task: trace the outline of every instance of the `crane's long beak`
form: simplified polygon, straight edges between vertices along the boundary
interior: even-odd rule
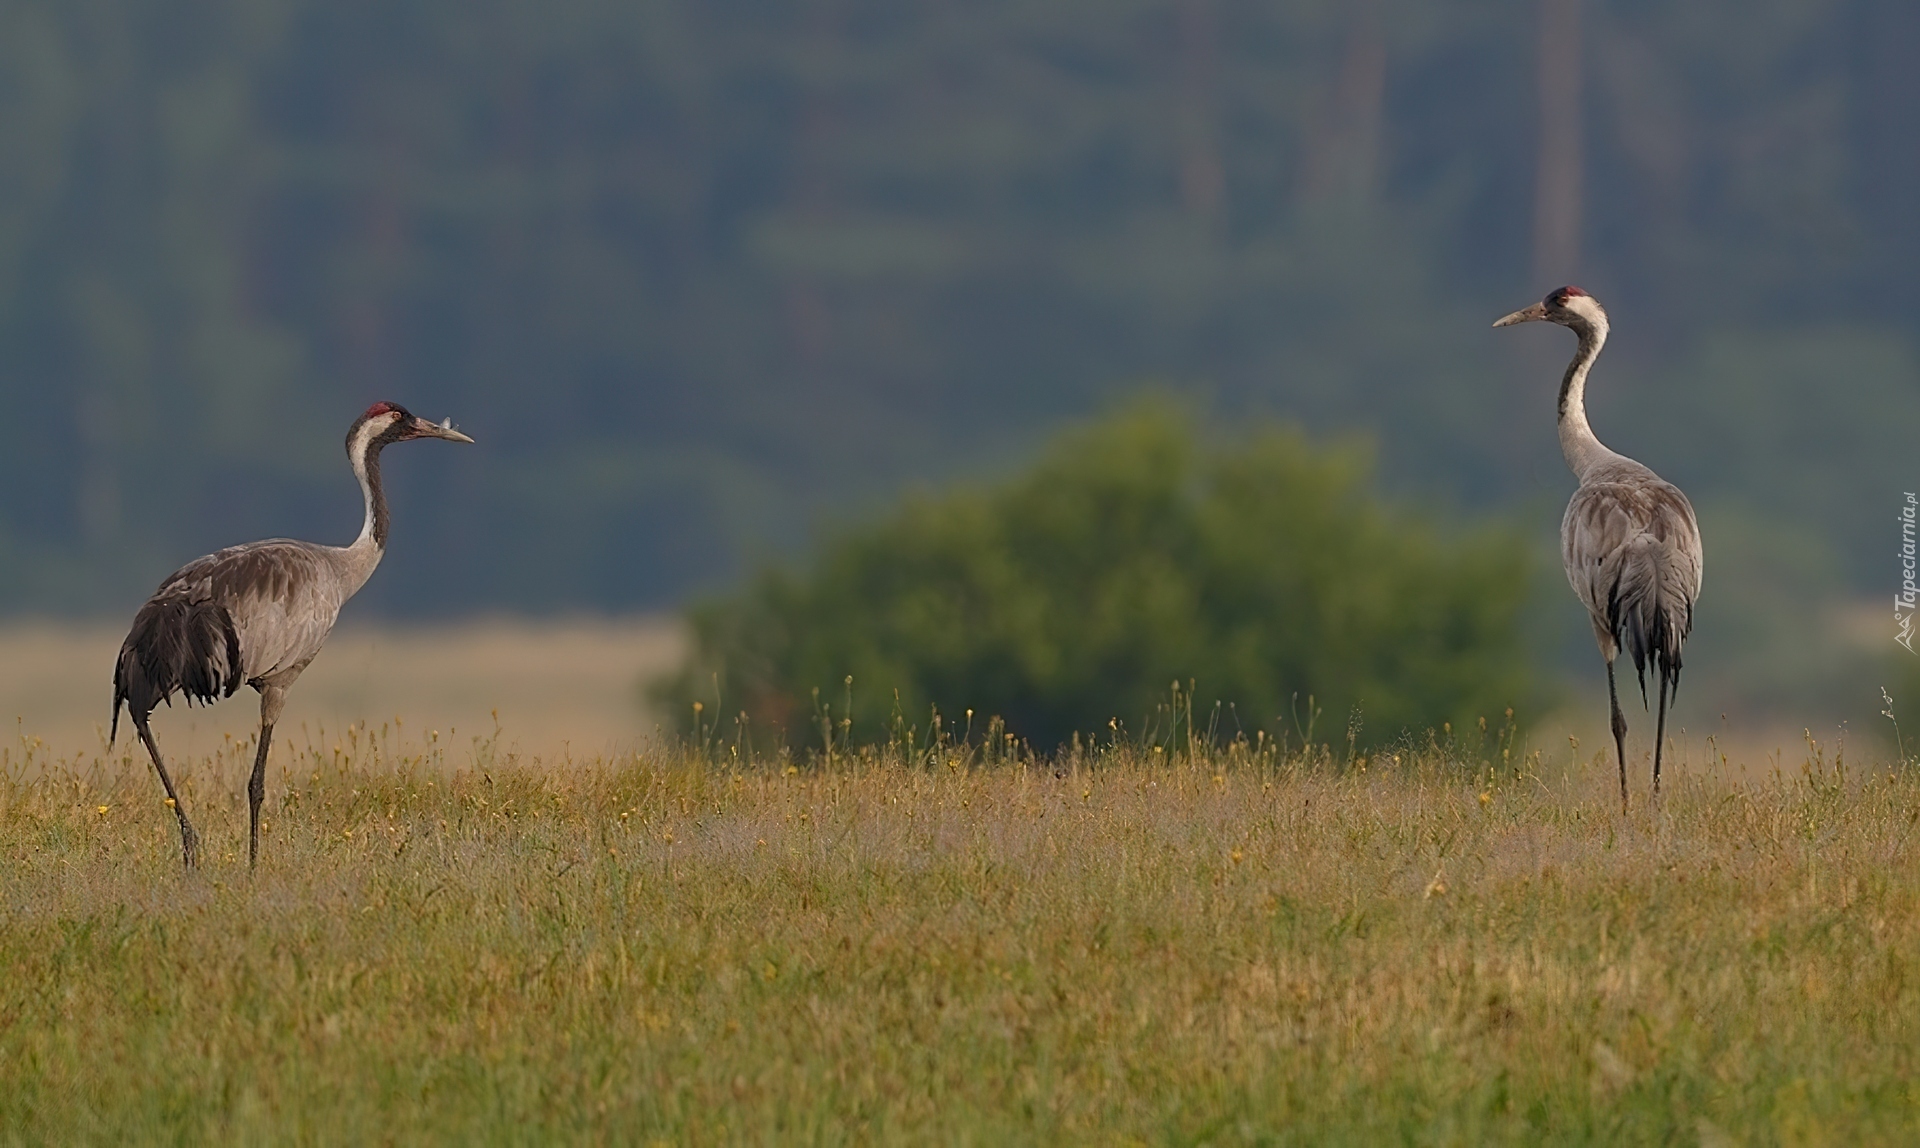
[[[409,437],[433,437],[461,443],[474,443],[473,439],[465,434],[452,428],[450,418],[438,424],[416,417]]]
[[[1540,321],[1546,318],[1545,307],[1543,303],[1537,303],[1509,314],[1495,321],[1493,327],[1503,327],[1530,321]]]

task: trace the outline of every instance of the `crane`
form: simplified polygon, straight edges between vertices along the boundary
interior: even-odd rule
[[[1659,711],[1653,757],[1653,794],[1657,800],[1667,707],[1675,690],[1702,580],[1703,550],[1694,510],[1683,492],[1642,464],[1608,449],[1597,439],[1586,417],[1584,394],[1588,373],[1610,333],[1607,312],[1593,296],[1573,285],[1548,293],[1543,301],[1498,319],[1495,328],[1542,320],[1568,327],[1578,336],[1577,350],[1564,375],[1558,399],[1558,426],[1563,455],[1579,483],[1563,517],[1561,533],[1563,565],[1572,588],[1587,609],[1608,674],[1612,732],[1616,741],[1623,815],[1629,807],[1624,744],[1627,727],[1617,696],[1613,663],[1623,645],[1633,659],[1645,706],[1647,662],[1653,662]]]
[[[180,826],[183,861],[189,870],[198,864],[198,839],[149,728],[149,718],[157,706],[179,692],[188,703],[210,704],[248,684],[260,693],[261,730],[248,789],[250,811],[249,866],[256,866],[266,763],[274,727],[291,686],[319,652],[346,600],[365,584],[382,557],[388,537],[389,515],[380,475],[380,451],[393,443],[426,437],[473,443],[447,421],[437,424],[415,416],[396,403],[378,401],[353,423],[346,438],[347,452],[366,504],[363,526],[354,542],[342,548],[286,539],[271,539],[227,548],[194,560],[167,577],[136,614],[115,664],[111,746],[123,703],[150,757]]]

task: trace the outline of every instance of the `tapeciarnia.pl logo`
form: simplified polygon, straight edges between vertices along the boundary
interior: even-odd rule
[[[1905,492],[1905,502],[1900,511],[1902,542],[1899,553],[1902,569],[1901,589],[1895,598],[1896,641],[1911,653],[1915,652],[1913,645],[1916,605],[1920,603],[1920,587],[1916,587],[1916,511],[1920,504],[1914,492]]]

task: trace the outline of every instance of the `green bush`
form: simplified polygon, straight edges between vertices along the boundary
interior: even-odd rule
[[[1293,430],[1265,429],[1233,444],[1201,437],[1178,407],[1152,400],[1058,439],[1029,473],[991,489],[912,497],[882,522],[843,533],[805,571],[766,571],[744,592],[693,609],[694,647],[688,665],[656,693],[690,715],[697,699],[708,717],[746,712],[754,728],[780,727],[796,738],[818,729],[823,705],[839,727],[851,693],[856,741],[884,737],[898,717],[925,730],[936,706],[951,731],[971,708],[977,732],[994,716],[1040,750],[1060,745],[1076,731],[1138,735],[1190,680],[1195,724],[1228,735],[1262,729],[1299,738],[1311,696],[1324,716],[1317,736],[1342,741],[1350,724],[1370,743],[1502,711],[1527,697],[1529,677],[1517,625],[1529,583],[1527,549],[1509,531],[1443,529],[1369,494],[1367,452],[1357,448],[1315,449]]]

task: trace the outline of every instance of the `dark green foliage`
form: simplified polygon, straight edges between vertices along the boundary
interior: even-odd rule
[[[1566,493],[1550,425],[1562,350],[1542,332],[1496,340],[1486,322],[1552,286],[1532,275],[1537,5],[1315,0],[802,0],[491,0],[0,0],[0,426],[0,602],[8,609],[129,609],[173,564],[218,545],[274,533],[345,540],[359,521],[338,438],[350,417],[380,397],[462,421],[481,449],[395,457],[395,556],[360,608],[651,608],[735,574],[755,548],[798,545],[818,509],[1005,462],[1147,376],[1203,383],[1217,410],[1375,432],[1386,448],[1383,481],[1483,506]],[[1846,322],[1891,366],[1909,359],[1917,322],[1908,270],[1920,255],[1920,87],[1911,82],[1920,8],[1903,0],[1587,4],[1581,279],[1612,307],[1619,336],[1596,381],[1595,405],[1639,395],[1699,463],[1690,494],[1738,498],[1766,522],[1790,517],[1836,552],[1835,575],[1880,593],[1885,533],[1859,461],[1903,458],[1902,410],[1778,454],[1736,451],[1806,413],[1785,378],[1748,374],[1747,333]],[[1740,405],[1675,408],[1681,363],[1730,372]],[[1645,430],[1595,412],[1602,438],[1664,470]],[[1742,457],[1761,458],[1797,496],[1784,503],[1733,478]],[[1910,374],[1872,376],[1875,393],[1914,393]],[[1812,374],[1835,396],[1860,381],[1830,367]]]
[[[1202,437],[1172,404],[1150,402],[1059,439],[1029,473],[994,489],[914,497],[880,523],[842,533],[804,572],[769,571],[741,594],[695,610],[697,646],[691,665],[666,693],[689,710],[695,698],[726,716],[740,709],[803,740],[823,705],[836,725],[844,716],[850,674],[856,737],[885,736],[894,714],[925,728],[932,705],[952,724],[972,708],[977,732],[995,715],[1040,749],[1063,743],[1077,730],[1107,737],[1116,718],[1130,736],[1149,731],[1155,711],[1192,682],[1196,721],[1228,735],[1260,729],[1299,737],[1311,694],[1324,716],[1315,736],[1339,741],[1357,713],[1360,737],[1378,741],[1519,705],[1529,692],[1516,621],[1528,589],[1526,551],[1516,538],[1489,528],[1455,533],[1370,495],[1366,452],[1356,447],[1316,450],[1297,431],[1271,428],[1229,445]]]

